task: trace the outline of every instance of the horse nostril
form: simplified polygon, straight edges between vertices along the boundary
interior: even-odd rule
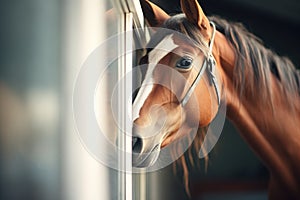
[[[142,149],[142,139],[138,137],[133,137],[132,140],[132,149],[133,153],[140,153]]]

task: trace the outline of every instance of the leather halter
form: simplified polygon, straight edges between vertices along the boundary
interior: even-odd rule
[[[200,70],[197,75],[197,76],[187,92],[183,98],[180,103],[183,106],[185,106],[190,98],[195,89],[202,77],[206,69],[208,70],[209,80],[210,78],[210,83],[213,84],[214,87],[216,92],[218,103],[219,106],[220,104],[220,90],[218,84],[217,79],[215,75],[215,70],[216,62],[212,52],[215,36],[216,31],[216,27],[214,23],[212,22],[210,22],[210,23],[213,28],[213,30],[211,40],[209,46],[208,56],[205,59]]]

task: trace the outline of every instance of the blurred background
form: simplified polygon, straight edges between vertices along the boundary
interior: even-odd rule
[[[0,199],[40,199],[129,199],[189,199],[185,192],[180,168],[174,175],[173,167],[169,166],[159,171],[131,177],[134,182],[126,182],[122,173],[112,170],[97,161],[86,151],[76,133],[72,112],[72,94],[74,82],[81,66],[89,54],[107,38],[124,30],[124,17],[121,12],[128,12],[125,7],[135,7],[139,3],[125,5],[119,1],[107,0],[50,0],[0,0]],[[190,169],[190,179],[191,199],[240,199],[267,199],[267,188],[268,172],[241,138],[230,123],[226,122],[223,132],[209,159],[207,171],[202,159],[198,166]],[[296,0],[277,1],[265,0],[201,0],[200,3],[207,15],[217,15],[229,20],[242,22],[248,29],[263,40],[265,45],[283,56],[289,56],[296,66],[300,66],[299,54],[300,50],[300,2]],[[179,0],[152,0],[170,14],[180,13]],[[131,26],[143,26],[138,23],[135,14]],[[131,194],[124,197],[126,188],[132,189]],[[132,183],[131,188],[124,185]],[[116,70],[115,74],[120,74],[120,70]],[[106,120],[102,114],[101,119]]]

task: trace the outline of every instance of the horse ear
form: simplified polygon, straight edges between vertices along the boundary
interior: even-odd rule
[[[166,13],[159,7],[153,3],[147,0],[140,0],[142,9],[147,22],[148,22],[150,26],[155,27],[161,27],[162,25],[170,16]]]
[[[185,12],[185,14],[187,18],[191,23],[196,24],[199,28],[201,30],[207,30],[207,29],[209,26],[209,21],[205,15],[202,9],[197,0],[181,0],[181,7],[184,14]]]

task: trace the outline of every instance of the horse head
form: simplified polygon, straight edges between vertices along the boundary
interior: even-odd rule
[[[133,155],[133,167],[147,167],[152,165],[157,160],[160,150],[175,141],[190,133],[193,128],[207,126],[214,118],[218,110],[218,106],[220,102],[220,90],[218,76],[214,68],[217,63],[212,53],[214,40],[215,28],[204,14],[200,6],[196,0],[182,0],[181,5],[183,13],[171,17],[156,5],[148,1],[141,1],[142,7],[148,23],[153,29],[155,33],[148,44],[147,53],[141,60],[139,64],[147,67],[143,83],[134,101],[133,106],[134,123],[132,149]]]

